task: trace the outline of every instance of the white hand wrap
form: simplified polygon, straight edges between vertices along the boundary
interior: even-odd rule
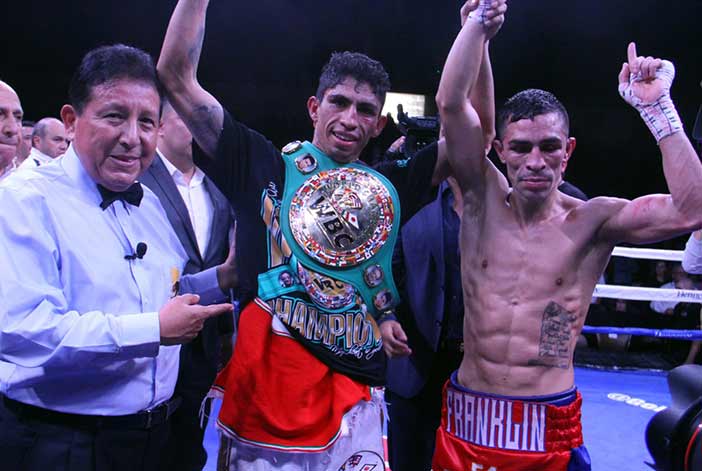
[[[636,82],[642,81],[640,74],[635,75],[631,73],[629,83],[620,84],[618,88],[619,92],[623,99],[638,111],[658,143],[662,139],[672,134],[683,130],[682,123],[673,103],[670,96],[670,90],[675,74],[675,69],[673,64],[666,60],[662,60],[662,66],[656,71],[656,79],[660,79],[663,84],[663,89],[662,93],[655,101],[647,103],[634,94],[632,85]]]
[[[468,18],[472,20],[476,21],[482,25],[485,25],[486,19],[486,12],[488,11],[493,0],[480,0],[477,8],[469,13]]]

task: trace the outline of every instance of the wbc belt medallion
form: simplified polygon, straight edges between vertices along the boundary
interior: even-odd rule
[[[358,168],[348,167],[342,167],[319,172],[308,179],[296,191],[291,201],[289,212],[290,227],[294,238],[306,254],[323,265],[342,268],[355,266],[373,257],[382,247],[389,238],[395,211],[393,199],[388,190],[377,177]]]

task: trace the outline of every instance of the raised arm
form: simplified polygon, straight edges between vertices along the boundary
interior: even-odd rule
[[[166,89],[168,98],[175,110],[188,127],[197,143],[209,157],[214,156],[223,124],[223,110],[221,104],[199,84],[196,75],[204,38],[206,13],[209,0],[179,0],[170,20],[157,66],[159,77]]]
[[[485,153],[487,154],[491,148],[492,142],[496,136],[495,123],[495,107],[494,84],[489,54],[489,42],[486,42],[484,48],[482,59],[476,82],[469,93],[469,101],[478,115],[482,131]]]
[[[468,16],[451,49],[445,64],[436,99],[442,122],[444,142],[440,144],[440,160],[444,153],[453,173],[464,191],[469,188],[476,189],[482,181],[487,163],[485,156],[485,139],[491,137],[494,127],[494,101],[492,90],[492,77],[489,60],[486,55],[486,41],[494,35],[502,24],[506,7],[504,0],[497,1],[481,0],[476,9],[473,2],[467,2],[461,10],[462,18],[466,17],[468,11],[475,9]],[[481,119],[488,128],[483,130]],[[476,108],[481,111],[481,116],[477,113]]]
[[[481,64],[475,84],[470,91],[468,99],[478,116],[482,130],[483,140],[486,156],[492,146],[492,142],[496,136],[495,121],[495,105],[493,77],[489,55],[488,42],[486,42]],[[438,156],[432,179],[432,183],[435,187],[452,174],[451,170],[446,154],[446,147],[443,135],[438,142]]]
[[[623,64],[619,77],[619,91],[623,98],[639,112],[659,144],[666,182],[670,191],[670,195],[648,195],[619,205],[602,227],[601,236],[613,242],[647,243],[669,238],[702,227],[702,192],[699,187],[702,180],[702,165],[683,129],[682,124],[670,96],[670,91],[675,71],[672,63],[658,59],[637,56],[635,44],[631,43],[628,48],[628,61]]]
[[[483,53],[476,80],[474,85],[468,92],[468,99],[478,115],[483,133],[483,138],[486,155],[489,151],[496,135],[495,124],[495,106],[494,83],[489,53],[489,41],[485,41]],[[471,12],[465,6],[461,10],[461,26],[463,27],[468,19]],[[498,21],[487,36],[492,37],[501,26],[502,21]]]

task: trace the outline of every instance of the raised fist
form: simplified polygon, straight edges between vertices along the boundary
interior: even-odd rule
[[[654,104],[664,97],[669,96],[670,90],[675,74],[675,68],[671,62],[657,58],[637,56],[636,45],[632,41],[627,48],[628,61],[623,64],[619,76],[619,92],[623,99],[636,108]]]
[[[628,62],[624,63],[620,72],[618,90],[623,99],[637,110],[658,142],[664,138],[682,130],[682,123],[670,97],[670,90],[675,74],[675,68],[671,62],[657,58],[637,56],[636,46],[633,42],[629,44],[627,52]]]
[[[507,9],[506,0],[469,0],[463,6],[460,11],[461,17],[461,25],[463,26],[467,20],[469,18],[482,24],[485,29],[487,40],[492,39],[497,33],[504,22],[504,15]]]

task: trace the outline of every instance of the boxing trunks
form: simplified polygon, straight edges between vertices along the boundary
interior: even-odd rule
[[[241,331],[248,334],[238,338],[233,357],[217,378],[214,389],[223,393],[226,386],[227,399],[223,401],[217,423],[220,430],[227,439],[224,468],[243,471],[254,470],[340,469],[347,462],[365,463],[371,465],[379,463],[375,469],[382,470],[382,399],[372,396],[371,388],[329,368],[289,335],[281,322],[273,316],[270,306],[256,298],[242,313],[240,320]]]
[[[458,384],[456,371],[444,387],[441,424],[437,432],[436,447],[432,465],[434,471],[456,471],[471,470],[494,471],[587,471],[591,470],[589,454],[583,444],[582,431],[580,419],[582,398],[575,388],[555,395],[527,397],[513,397],[484,394],[464,388]]]
[[[215,390],[227,393],[216,424],[226,435],[239,441],[264,447],[292,451],[318,451],[329,447],[339,435],[341,417],[359,401],[369,401],[371,397],[369,387],[331,369],[319,360],[288,334],[284,326],[272,314],[270,307],[258,298],[244,309],[239,320],[240,332],[247,332],[236,340],[234,355],[215,381]]]

